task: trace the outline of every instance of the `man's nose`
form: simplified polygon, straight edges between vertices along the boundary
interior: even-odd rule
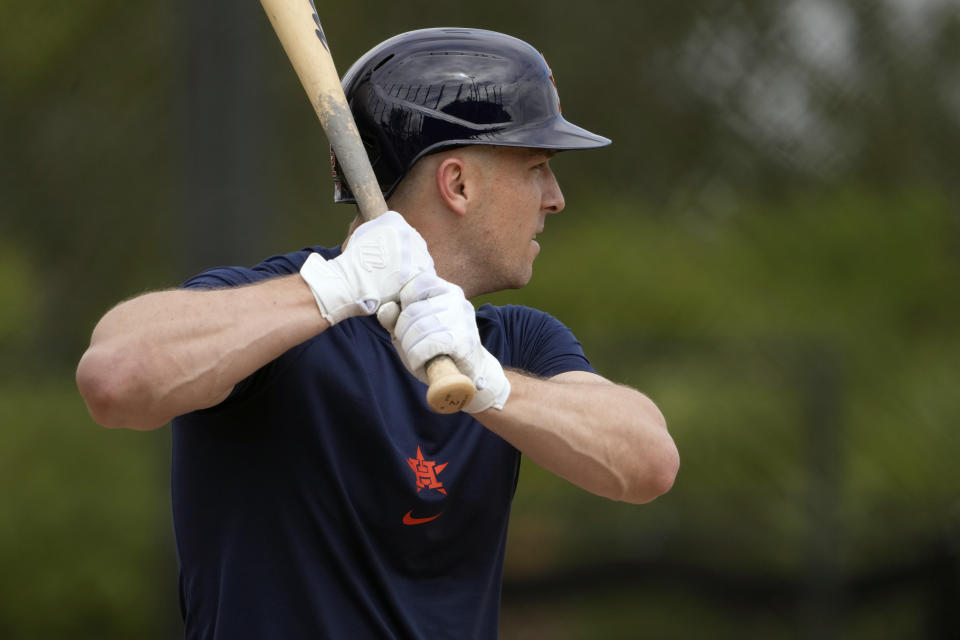
[[[545,189],[542,205],[542,209],[550,213],[557,213],[563,210],[565,206],[565,201],[557,179],[551,168],[548,170],[549,179]]]

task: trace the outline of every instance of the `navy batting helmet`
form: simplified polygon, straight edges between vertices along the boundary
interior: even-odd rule
[[[553,76],[543,56],[529,44],[508,35],[479,29],[437,28],[406,32],[385,41],[358,59],[343,77],[343,87],[384,197],[389,197],[402,178],[422,156],[449,148],[465,145],[496,145],[563,150],[597,148],[611,142],[563,119]],[[355,202],[331,150],[336,202]]]

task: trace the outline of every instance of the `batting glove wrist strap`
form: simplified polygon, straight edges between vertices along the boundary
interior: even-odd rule
[[[317,253],[311,253],[300,270],[301,276],[311,289],[322,316],[332,325],[346,318],[372,312],[376,307],[369,311],[367,305],[373,301],[358,300],[355,291],[348,283],[342,269],[332,261],[327,261]]]
[[[421,273],[433,273],[433,262],[423,238],[397,212],[388,212],[372,221],[359,226],[349,240],[342,254],[333,260],[327,261],[315,253],[310,255],[299,272],[310,287],[323,317],[333,324],[349,317],[372,314],[385,302],[398,299],[400,289],[408,282]]]
[[[473,400],[463,409],[467,412],[476,413],[491,408],[502,410],[511,392],[511,386],[499,361],[484,348],[480,347],[481,353],[474,355],[476,375],[473,379],[476,390]]]

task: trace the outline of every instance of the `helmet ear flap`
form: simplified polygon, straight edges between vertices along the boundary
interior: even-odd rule
[[[361,120],[366,114],[355,114],[361,141],[378,181],[379,185],[386,198],[390,195],[393,185],[384,182],[393,173],[386,166],[396,167],[396,159],[388,142],[381,139],[377,127]],[[335,151],[330,147],[331,168],[335,190],[335,202],[354,202],[354,197],[337,159]]]
[[[390,138],[384,128],[378,126],[374,123],[367,121],[365,126],[358,125],[360,136],[381,189],[385,198],[389,197],[400,180],[410,167],[404,166],[398,155],[398,149],[395,141]]]
[[[352,202],[355,200],[353,194],[345,180],[334,150],[332,146],[330,148],[330,166],[334,187],[334,203],[347,202]]]

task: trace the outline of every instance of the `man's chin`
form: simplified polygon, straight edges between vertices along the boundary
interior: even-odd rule
[[[506,278],[496,283],[492,283],[489,287],[482,290],[472,295],[471,298],[476,296],[510,290],[515,290],[523,288],[529,283],[532,278],[532,272],[523,276],[519,276],[510,278]]]
[[[526,286],[531,281],[533,273],[532,272],[532,264],[531,267],[521,274],[518,274],[512,281],[508,289],[520,289]]]

